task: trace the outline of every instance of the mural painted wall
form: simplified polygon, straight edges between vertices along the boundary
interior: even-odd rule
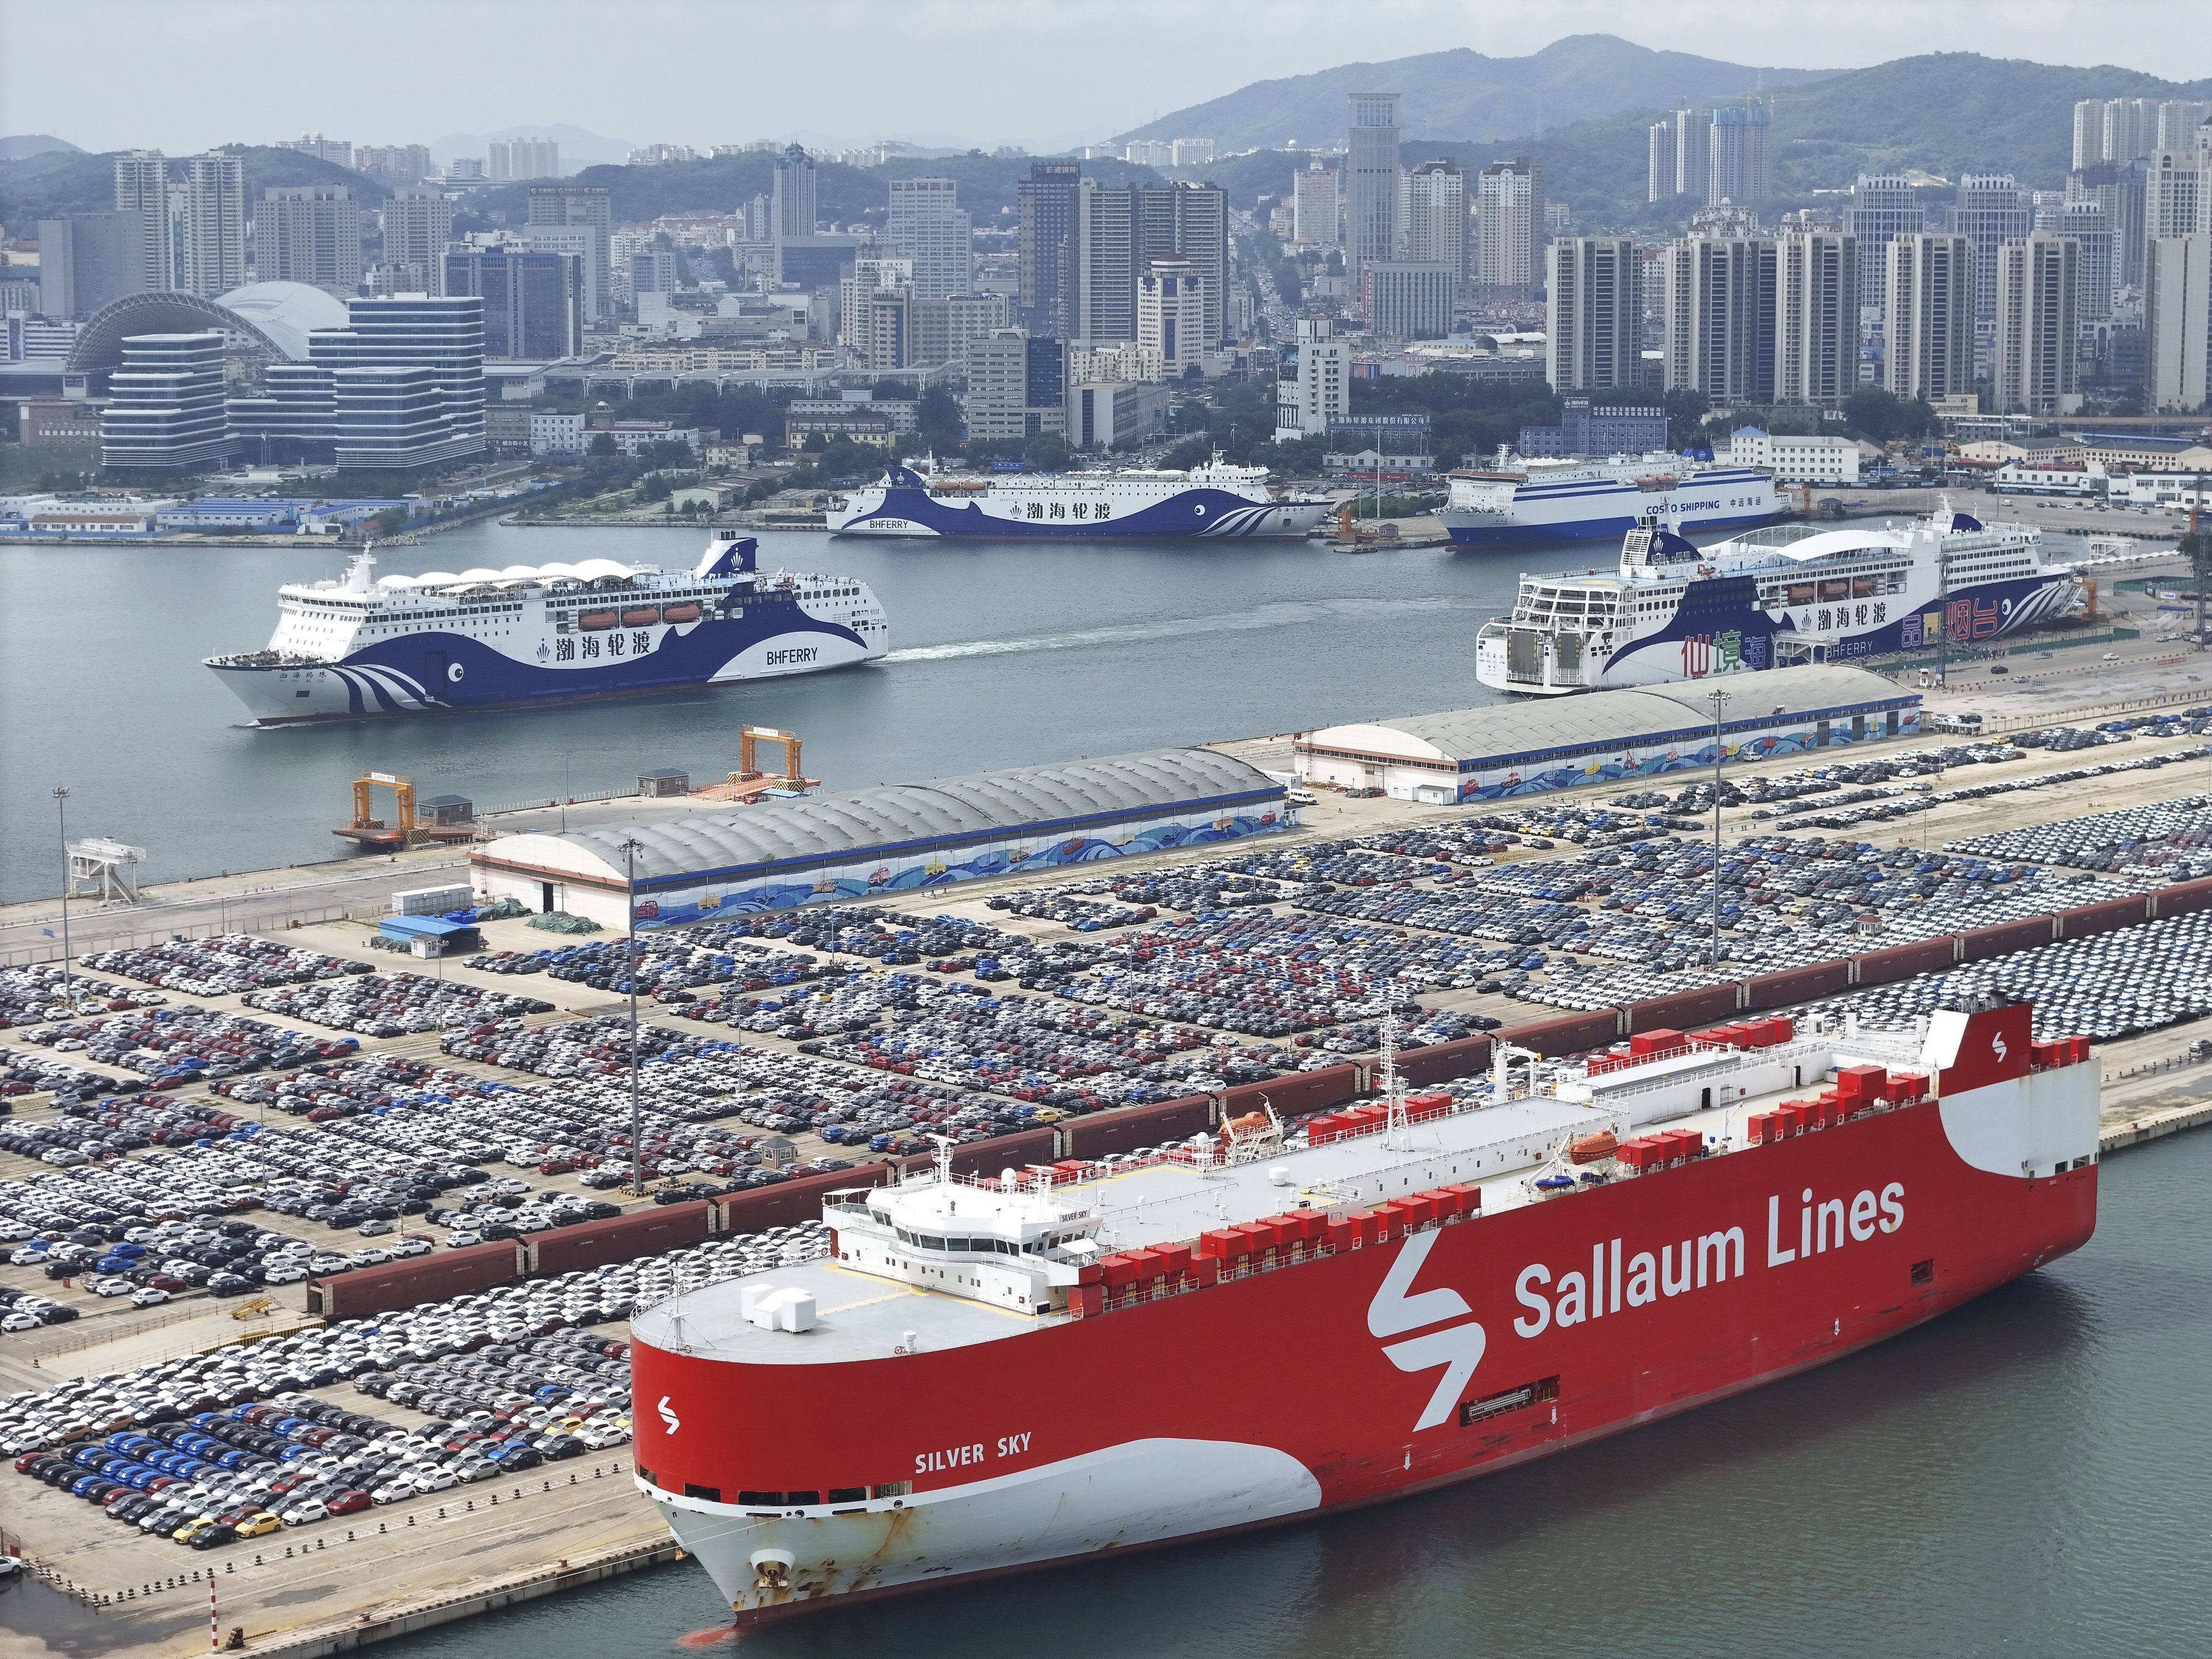
[[[1527,769],[1509,768],[1461,774],[1458,795],[1462,801],[1492,800],[1592,784],[1655,778],[1675,773],[1711,769],[1715,763],[1714,745],[1709,741],[1695,748],[1641,749],[1631,746],[1612,756],[1587,757],[1556,767]],[[1814,722],[1723,742],[1724,762],[1752,763],[1820,754],[1850,747],[1856,742],[1890,737],[1883,714],[1869,714],[1867,738],[1855,738],[1849,718],[1832,720],[1824,744]],[[1910,738],[1918,734],[1918,710],[1899,710],[1897,737]]]

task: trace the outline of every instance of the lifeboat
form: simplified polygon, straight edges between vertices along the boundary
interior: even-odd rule
[[[661,606],[660,621],[671,624],[681,624],[696,622],[702,614],[698,604],[687,602]]]
[[[661,620],[660,608],[657,605],[628,607],[621,614],[622,626],[631,628],[651,627]]]
[[[619,613],[613,610],[580,612],[576,618],[576,626],[582,631],[603,631],[614,629],[619,625]]]

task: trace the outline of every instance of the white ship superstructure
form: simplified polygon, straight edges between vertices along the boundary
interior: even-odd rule
[[[757,570],[754,540],[718,532],[694,569],[672,571],[609,560],[377,577],[374,553],[360,553],[340,580],[282,586],[276,627],[263,650],[207,659],[261,724],[530,702],[815,672],[881,657],[888,648],[888,619],[867,585],[846,576]]]
[[[1617,571],[1523,576],[1513,613],[1481,629],[1476,644],[1477,680],[1497,690],[1540,696],[1681,680],[1759,669],[1984,642],[2067,614],[2081,602],[2081,583],[2071,566],[2046,562],[2037,528],[2013,524],[1988,525],[1945,508],[1927,520],[1828,530],[1777,526],[1699,550],[1673,530],[1646,524],[1627,533]]]
[[[853,491],[829,515],[829,527],[836,534],[901,538],[980,537],[1049,539],[1155,538],[1219,539],[1304,538],[1331,507],[1327,500],[1279,497],[1268,488],[1267,469],[1230,465],[1217,455],[1209,464],[1188,470],[1155,469],[1096,470],[1051,474],[976,475],[941,473],[928,461],[894,463],[876,484]]]
[[[1502,449],[1492,469],[1449,474],[1448,502],[1438,516],[1455,544],[1471,546],[1601,538],[1624,534],[1640,522],[1657,519],[1693,532],[1762,524],[1785,510],[1769,468],[1721,465],[1660,452],[1601,459],[1524,459]]]

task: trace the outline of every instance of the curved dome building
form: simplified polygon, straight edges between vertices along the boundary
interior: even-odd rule
[[[312,331],[345,327],[349,315],[344,303],[322,289],[293,282],[250,283],[214,299],[178,291],[149,290],[125,295],[97,311],[80,330],[68,360],[68,371],[105,376],[123,364],[123,340],[139,336],[179,335],[219,331],[226,336],[226,355],[253,374],[278,361],[306,361]]]

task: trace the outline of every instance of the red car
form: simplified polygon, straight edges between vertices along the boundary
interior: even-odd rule
[[[329,1515],[335,1516],[347,1514],[366,1509],[370,1506],[371,1498],[368,1492],[356,1489],[342,1492],[327,1501],[325,1507]]]

